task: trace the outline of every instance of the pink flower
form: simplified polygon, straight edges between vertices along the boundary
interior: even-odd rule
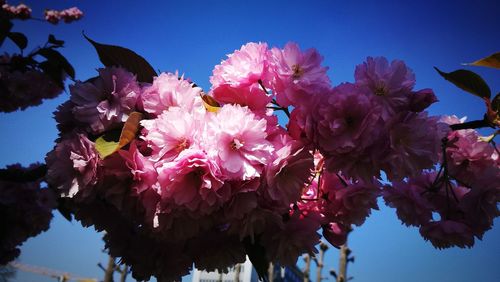
[[[419,174],[422,169],[430,169],[438,162],[441,149],[440,143],[439,129],[437,123],[437,118],[428,117],[426,112],[418,113],[409,113],[401,113],[390,122],[387,126],[389,129],[389,144],[390,148],[383,161],[383,167],[389,180],[400,180],[407,176],[411,176]]]
[[[160,115],[163,111],[167,110],[171,107],[180,107],[189,112],[197,107],[201,107],[201,100],[199,97],[201,94],[201,88],[195,87],[192,83],[175,73],[161,73],[159,76],[154,78],[153,84],[145,88],[141,96],[141,102],[144,110],[155,115]]]
[[[12,6],[6,3],[2,5],[2,9],[9,14],[10,17],[18,19],[25,20],[31,18],[31,14],[32,10],[31,8],[24,4],[20,4],[16,6]]]
[[[263,43],[248,43],[242,46],[240,50],[236,50],[233,54],[228,55],[228,59],[221,62],[221,64],[214,67],[213,76],[210,77],[210,81],[212,85],[212,89],[218,88],[219,86],[226,85],[237,88],[249,86],[257,82],[265,77],[267,71],[268,63],[267,44]]]
[[[252,85],[245,87],[236,88],[229,85],[222,85],[212,90],[212,95],[218,102],[225,103],[237,104],[243,106],[248,106],[251,110],[256,111],[264,112],[267,105],[271,102],[272,98],[271,96],[266,94],[259,84],[252,84]]]
[[[119,153],[121,157],[125,160],[127,167],[131,170],[133,177],[134,182],[133,187],[139,194],[156,184],[158,175],[157,174],[153,161],[146,157],[138,150],[137,146],[137,142],[133,141],[130,145],[128,150],[120,150]]]
[[[448,141],[446,150],[449,170],[451,175],[459,180],[468,184],[474,182],[478,174],[490,167],[494,167],[500,171],[500,160],[498,155],[492,145],[487,142],[481,141],[478,134],[475,130],[461,130],[459,131],[451,132],[448,136],[449,141]]]
[[[50,23],[54,24],[58,24],[61,19],[61,15],[59,11],[55,10],[45,10],[44,15],[45,13],[45,20],[49,22]]]
[[[87,139],[85,135],[74,133],[64,138],[61,142],[57,144],[53,150],[46,155],[46,162],[48,167],[47,178],[47,182],[52,186],[58,189],[63,197],[74,198],[78,193],[78,198],[83,200],[91,195],[93,186],[97,183],[98,179],[97,173],[99,160],[94,143]]]
[[[114,128],[127,120],[129,114],[135,110],[136,104],[140,94],[140,90],[135,77],[136,76],[122,68],[111,67],[99,70],[99,77],[87,82],[77,82],[74,86],[70,86],[71,100],[75,105],[73,111],[75,119],[81,122],[88,124],[92,133],[97,134],[101,133],[106,130]]]
[[[81,19],[83,16],[83,12],[79,9],[77,7],[73,7],[60,11],[59,16],[67,23]]]
[[[326,73],[329,68],[321,66],[322,56],[314,49],[309,49],[303,52],[296,43],[288,42],[282,50],[274,48],[269,51],[270,71],[269,75],[272,87],[275,92],[277,101],[282,106],[288,106],[292,104],[296,106],[305,100],[310,99],[311,94],[320,89],[330,89],[330,81]]]
[[[276,157],[272,163],[266,168],[266,178],[268,187],[266,190],[272,200],[287,208],[293,203],[299,200],[301,195],[302,190],[307,181],[311,177],[311,173],[314,164],[311,153],[296,141],[292,141],[275,152]]]
[[[435,172],[431,174],[427,173],[416,177],[417,178],[411,178],[406,182],[393,182],[393,186],[385,186],[383,196],[387,205],[393,208],[396,208],[396,212],[399,219],[406,225],[420,226],[426,224],[432,220],[432,213],[434,207],[425,194],[430,193],[431,186],[436,176]]]
[[[172,162],[164,163],[158,170],[158,180],[161,187],[161,200],[167,204],[173,204],[184,207],[191,211],[195,211],[201,214],[206,214],[212,211],[219,205],[227,200],[227,196],[222,189],[223,183],[219,166],[200,150],[193,149],[184,151]]]
[[[329,243],[338,248],[342,245],[347,241],[347,236],[351,229],[350,226],[346,226],[340,223],[332,222],[331,221],[328,225],[324,225],[322,234]]]
[[[214,118],[209,124],[214,135],[212,148],[216,148],[220,164],[224,172],[229,178],[246,180],[260,176],[264,166],[269,162],[273,148],[270,143],[266,140],[267,135],[266,130],[266,120],[257,118],[248,108],[237,105],[230,105],[228,104],[221,108]]]
[[[356,85],[370,93],[379,104],[384,105],[381,109],[382,113],[382,118],[386,121],[394,113],[407,108],[409,103],[411,91],[415,83],[415,77],[413,72],[407,67],[403,61],[393,60],[390,65],[385,57],[375,57],[377,58],[368,57],[366,62],[356,67],[355,74]]]
[[[441,249],[448,248],[453,246],[457,246],[463,248],[467,247],[471,248],[474,243],[474,238],[472,233],[469,227],[463,223],[457,221],[447,220],[443,220],[439,221],[433,222],[427,224],[420,227],[420,232],[424,239],[431,241],[434,247]]]
[[[348,182],[344,184],[340,181],[338,175],[331,173],[325,172],[322,176],[320,185],[320,189],[327,199],[323,208],[326,218],[333,222],[340,222],[348,226],[354,224],[359,226],[363,224],[365,220],[370,214],[372,209],[376,209],[378,210],[377,199],[380,194],[379,182],[372,183],[359,181],[352,183]]]
[[[217,101],[224,103],[238,104],[242,106],[247,106],[251,109],[256,111],[265,112],[267,104],[271,101],[272,97],[267,93],[269,89],[263,89],[261,84],[266,85],[270,84],[266,81],[268,70],[268,63],[267,44],[255,43],[248,43],[232,54],[228,55],[228,59],[222,62],[213,69],[213,76],[209,77],[212,84],[211,93]]]
[[[426,88],[415,92],[410,96],[410,100],[409,109],[414,112],[420,112],[424,110],[430,106],[432,104],[438,101],[438,100],[434,93],[432,89],[430,89]]]
[[[328,95],[322,95],[316,111],[311,113],[312,127],[305,126],[308,137],[318,147],[320,151],[327,159],[327,168],[331,171],[341,170],[350,177],[361,177],[367,179],[377,175],[380,168],[375,164],[377,160],[376,153],[380,153],[381,149],[375,147],[377,141],[382,132],[382,126],[380,116],[380,107],[376,105],[370,97],[362,93],[353,84],[345,83],[338,86]]]
[[[145,120],[141,121],[141,125],[145,128],[143,138],[152,149],[153,159],[156,161],[160,159],[167,161],[171,161],[172,160],[185,149],[189,148],[195,144],[196,135],[199,134],[198,129],[197,122],[192,114],[187,112],[183,108],[171,107],[169,110],[164,112],[155,119],[153,120]]]
[[[483,234],[493,226],[493,222],[496,217],[500,216],[500,212],[498,208],[498,202],[500,202],[500,169],[493,167],[489,167],[478,173],[473,182],[470,191],[464,195],[460,200],[459,205],[462,211],[464,212],[466,224],[471,228],[475,236],[481,239]]]

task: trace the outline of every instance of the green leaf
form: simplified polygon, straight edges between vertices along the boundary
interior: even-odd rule
[[[95,140],[95,148],[99,154],[102,160],[103,159],[110,155],[111,155],[119,149],[119,142],[111,140],[106,140],[105,135],[104,135]]]
[[[449,73],[441,72],[438,68],[434,67],[439,74],[444,78],[463,90],[477,96],[481,98],[490,98],[491,94],[491,90],[484,80],[477,74],[471,71],[461,69]]]
[[[479,66],[489,67],[493,68],[500,69],[500,52],[497,52],[487,57],[483,58],[471,63],[466,64],[466,65]]]
[[[51,48],[43,48],[37,51],[37,53],[44,57],[52,64],[58,66],[66,72],[70,77],[74,79],[75,77],[75,73],[74,69],[64,56],[57,51]]]
[[[9,32],[7,36],[10,39],[22,50],[26,48],[28,43],[28,39],[27,38],[24,34],[17,32]]]
[[[135,138],[139,128],[139,123],[142,118],[142,114],[138,112],[132,112],[129,116],[122,129],[119,131],[114,130],[103,135],[96,139],[95,144],[96,150],[102,159],[106,158],[114,153],[131,142]]]
[[[145,82],[152,83],[154,78],[157,74],[149,63],[142,57],[133,51],[123,47],[111,45],[102,44],[95,41],[83,34],[84,37],[93,45],[97,52],[100,60],[104,66],[109,67],[113,66],[122,67],[136,75],[139,82]]]

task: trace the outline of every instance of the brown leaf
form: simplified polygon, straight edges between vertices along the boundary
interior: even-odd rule
[[[466,64],[466,65],[479,66],[489,67],[493,68],[500,69],[500,52],[497,52],[487,57],[483,58],[471,63]]]

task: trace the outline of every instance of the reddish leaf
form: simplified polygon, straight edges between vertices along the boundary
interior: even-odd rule
[[[153,83],[153,77],[157,75],[152,66],[142,57],[133,51],[123,47],[111,45],[102,44],[95,41],[91,39],[84,34],[84,37],[93,45],[97,52],[100,60],[104,66],[108,67],[115,66],[122,67],[136,75],[139,82],[144,82]]]

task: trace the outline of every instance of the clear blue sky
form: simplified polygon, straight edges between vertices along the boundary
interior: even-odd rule
[[[469,62],[500,50],[500,22],[498,1],[379,1],[182,1],[59,1],[26,1],[38,16],[44,8],[65,8],[76,5],[84,11],[86,17],[75,24],[54,26],[39,22],[18,22],[14,28],[29,35],[30,47],[44,43],[49,32],[66,41],[64,53],[76,69],[78,79],[84,80],[95,74],[95,69],[100,66],[96,53],[80,34],[82,30],[96,41],[125,46],[144,56],[156,69],[183,73],[205,89],[209,88],[208,80],[214,66],[229,53],[250,41],[264,41],[281,48],[287,41],[295,41],[303,48],[316,47],[325,59],[323,63],[331,68],[328,73],[335,84],[353,80],[354,67],[368,56],[384,55],[390,59],[402,59],[415,71],[417,79],[417,89],[430,87],[434,89],[441,102],[431,107],[431,114],[455,114],[472,118],[482,116],[483,106],[477,99],[458,90],[438,76],[432,67],[437,66],[446,71],[461,68],[460,63]],[[355,264],[350,265],[349,272],[358,281],[455,281],[500,282],[500,220],[496,220],[495,225],[473,249],[453,249],[438,251],[420,237],[417,229],[403,227],[395,216],[394,210],[382,207],[381,211],[374,213],[363,226],[353,232],[349,242],[356,258]],[[96,266],[98,261],[105,262],[106,257],[100,252],[103,246],[99,235],[92,230],[82,228],[78,222],[68,223],[56,212],[50,230],[23,244],[21,262],[67,271],[84,276],[102,278],[102,273]],[[43,106],[12,114],[0,114],[0,130],[3,136],[0,148],[0,167],[17,161],[25,164],[43,160],[45,153],[51,149],[57,134],[55,124],[51,117],[56,106],[67,99],[69,95],[65,94],[58,99],[46,102]],[[490,84],[494,93],[500,90],[499,71],[475,67]],[[327,257],[327,269],[337,266],[337,250],[329,250]],[[17,281],[54,281],[19,273]],[[3,48],[14,50],[7,43]]]

